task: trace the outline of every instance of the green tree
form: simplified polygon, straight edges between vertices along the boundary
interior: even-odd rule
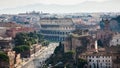
[[[27,40],[29,39],[26,33],[18,33],[14,39],[15,43],[15,45],[25,45]]]
[[[38,33],[37,35],[38,37],[38,42],[40,43],[44,41],[44,36]]]
[[[49,45],[49,41],[46,40],[42,42],[43,47],[44,46],[48,46]]]
[[[17,52],[15,53],[22,53],[26,51],[30,50],[30,47],[26,45],[20,45],[22,46],[17,46],[14,48],[12,49],[15,51]]]
[[[67,68],[72,68],[71,64],[67,64],[66,67]]]
[[[98,43],[99,46],[103,47],[103,44],[101,40],[99,39],[97,43]]]
[[[35,32],[32,32],[28,33],[28,36],[34,38],[34,39],[38,39],[38,34]]]
[[[62,43],[60,42],[59,41],[59,46],[56,47],[54,51],[54,54],[59,54],[59,53],[63,54],[64,52],[64,47]]]
[[[85,64],[88,64],[86,63],[88,62],[83,59],[79,58],[77,63],[77,67],[80,68],[84,68]]]
[[[9,62],[9,58],[5,53],[1,52],[0,53],[0,61]]]
[[[15,43],[15,45],[29,45],[29,46],[34,44],[38,42],[39,40],[39,33],[38,35],[35,31],[35,33],[31,32],[29,33],[18,33],[14,39]],[[37,40],[37,41],[36,42],[36,40]]]
[[[0,68],[8,68],[9,66],[9,58],[5,53],[1,52],[0,53]]]
[[[68,62],[72,60],[73,60],[73,58],[74,52],[70,51],[71,52],[67,52],[63,54],[63,62]]]

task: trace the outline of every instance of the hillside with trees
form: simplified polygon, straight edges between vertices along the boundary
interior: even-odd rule
[[[48,59],[46,60],[46,64],[49,66],[50,63],[52,66],[52,68],[66,68],[64,67],[69,68],[77,68],[75,67],[79,68],[82,68],[86,65],[84,64],[88,64],[86,63],[88,62],[80,58],[76,59],[79,61],[76,62],[75,56],[75,52],[74,51],[64,52],[64,45],[60,42],[58,47],[56,47],[55,51],[54,49],[54,54]]]

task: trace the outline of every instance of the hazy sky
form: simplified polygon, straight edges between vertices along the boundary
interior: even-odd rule
[[[81,9],[81,11],[83,11],[83,7],[89,7],[87,8],[89,8],[88,11],[89,13],[89,9],[94,8],[94,12],[95,11],[99,10],[97,11],[102,10],[104,11],[105,9],[103,8],[109,8],[105,10],[111,11],[115,11],[119,12],[120,10],[120,0],[0,0],[0,13],[5,13],[3,12],[7,13],[8,12],[7,9],[11,10],[11,11],[20,8],[18,7],[22,7],[27,6],[29,9],[28,5],[33,5],[38,4],[49,5],[47,6],[52,5],[58,5],[63,7],[66,6],[75,6],[73,7]],[[72,8],[68,7],[70,8],[66,8],[70,11],[70,9],[75,9],[73,8]],[[30,10],[26,9],[26,10],[24,8],[24,11],[30,11]],[[37,8],[31,10],[32,11],[33,10],[37,10],[35,9]],[[96,7],[98,4],[98,8]],[[56,6],[55,10],[57,8]],[[82,8],[81,5],[83,6]],[[43,11],[45,10],[40,10]],[[44,8],[43,6],[42,8]],[[90,11],[92,11],[91,9]]]
[[[0,0],[0,8],[11,8],[21,6],[33,4],[39,3],[44,4],[52,4],[65,5],[70,5],[81,4],[79,3],[90,1],[101,2],[110,1],[108,0]]]

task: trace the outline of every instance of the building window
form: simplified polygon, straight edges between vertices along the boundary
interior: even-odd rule
[[[117,42],[119,42],[119,39],[117,39]]]
[[[98,58],[98,56],[95,57]]]
[[[93,64],[93,68],[96,68],[96,66],[94,62]]]
[[[92,68],[91,64],[90,67],[91,68]]]
[[[102,66],[102,63],[99,64]]]
[[[104,60],[103,61],[104,63]]]
[[[91,59],[89,59],[89,62],[91,62]]]
[[[106,57],[107,59],[107,56]]]
[[[99,60],[96,60],[96,62],[99,62]]]
[[[106,61],[107,63],[107,60]]]
[[[100,62],[100,60],[97,61]]]
[[[118,55],[117,57],[116,55],[116,59],[119,59]]]
[[[88,57],[91,58],[91,56]]]

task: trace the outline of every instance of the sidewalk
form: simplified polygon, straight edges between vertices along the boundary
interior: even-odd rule
[[[41,52],[47,47],[42,47],[41,49],[34,54],[33,53],[29,59],[28,57],[28,61],[24,61],[24,59],[21,64],[14,68],[20,68],[30,62],[35,58],[33,57],[36,57],[41,54]]]

